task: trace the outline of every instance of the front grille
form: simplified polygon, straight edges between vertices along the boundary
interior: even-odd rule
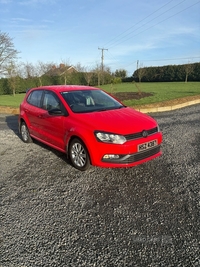
[[[135,162],[145,159],[154,155],[160,152],[160,146],[158,146],[154,148],[149,150],[145,151],[135,154],[131,155],[131,157],[127,159],[127,163]]]
[[[145,151],[133,154],[127,155],[119,155],[121,156],[117,159],[104,159],[101,161],[113,163],[124,164],[133,163],[141,160],[146,159],[154,155],[155,155],[160,152],[160,146],[157,146],[152,149],[149,149]]]
[[[126,139],[128,141],[140,138],[143,138],[143,134],[142,136],[143,131],[141,132],[131,134],[125,135],[124,136]],[[149,134],[147,135],[151,135],[154,134],[158,132],[158,127],[156,127],[149,130],[147,130],[145,131]]]

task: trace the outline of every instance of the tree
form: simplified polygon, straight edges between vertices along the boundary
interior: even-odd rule
[[[21,66],[22,67],[21,70],[22,77],[29,79],[33,78],[35,75],[35,68],[33,64],[29,62],[25,62],[27,63],[22,63]]]
[[[189,64],[185,64],[184,66],[185,74],[185,83],[187,83],[189,74],[193,72],[194,66],[194,65],[187,63]]]
[[[15,96],[16,92],[16,90],[18,79],[19,78],[16,64],[14,62],[10,62],[9,65],[7,65],[6,69],[8,78],[8,82],[9,86],[12,90],[13,96]]]
[[[146,73],[146,68],[144,67],[143,66],[141,63],[139,69],[137,69],[136,74],[139,81],[140,83],[142,79],[145,75]]]
[[[125,78],[127,75],[127,71],[123,69],[121,69],[117,70],[119,69],[116,70],[114,76],[115,74],[115,77]]]
[[[44,78],[43,76],[50,71],[55,64],[51,62],[52,63],[43,63],[42,61],[38,61],[38,62],[35,67],[35,75],[38,79],[39,81],[39,85],[42,86],[43,84],[43,78]]]
[[[84,76],[85,79],[87,83],[87,85],[90,85],[91,83],[92,77],[94,76],[94,72],[91,68],[87,67],[86,67],[82,69]]]
[[[100,79],[101,71],[101,67],[97,62],[96,66],[93,71],[96,75],[97,77],[97,83],[99,87],[100,85]]]
[[[8,73],[7,72],[7,65],[11,64],[11,62],[12,62],[16,59],[19,52],[14,48],[14,45],[12,40],[7,33],[2,33],[0,30],[0,75]]]
[[[76,64],[75,67],[78,72],[84,72],[86,68],[87,69],[86,67],[85,69],[84,65],[83,67],[80,62]]]
[[[109,67],[107,66],[105,66],[104,69],[104,74],[103,72],[104,78],[104,84],[110,84],[112,82],[113,78],[112,73]]]

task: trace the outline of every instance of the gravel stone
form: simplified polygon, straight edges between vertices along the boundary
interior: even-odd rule
[[[200,266],[200,238],[199,234],[200,224],[199,218],[200,198],[199,182],[200,176],[200,104],[169,112],[149,114],[158,121],[163,135],[162,156],[154,160],[133,168],[125,168],[111,169],[92,167],[87,172],[80,172],[71,166],[65,155],[46,146],[36,141],[31,144],[25,144],[19,137],[17,127],[17,117],[9,115],[0,115],[0,267],[72,267],[83,266],[114,267],[118,266],[151,267],[196,267]]]

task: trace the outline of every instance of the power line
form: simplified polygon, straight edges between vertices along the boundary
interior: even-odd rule
[[[160,10],[167,5],[173,1],[171,1],[167,2],[167,3],[149,15],[145,18],[140,21],[136,24],[128,29],[124,32],[112,39],[106,44],[111,43],[111,46],[108,46],[109,49],[120,44],[121,43],[132,38],[137,35],[138,35],[167,20],[188,9],[200,3],[200,1],[197,2],[187,7],[164,19],[147,28],[128,38],[127,37],[124,41],[124,38],[131,34],[135,31],[143,27],[150,22],[156,19],[162,15],[168,12],[184,2],[186,1],[184,0],[180,2],[167,10],[163,12],[159,15],[153,18],[147,22],[142,25],[138,28],[125,35],[124,34],[129,31],[134,27]],[[157,61],[162,61],[181,60],[189,60],[197,58],[200,58],[198,57],[190,57],[188,58],[179,58],[167,59],[149,60],[143,60],[146,61],[152,61],[150,62]],[[137,60],[133,63],[128,64],[128,66],[135,64],[135,63]],[[118,58],[114,57],[111,55],[112,58],[116,59]]]
[[[151,26],[128,38],[120,42],[120,39],[119,39],[117,44],[117,40],[110,48],[109,46],[109,49],[114,47],[115,46],[120,44],[140,34],[150,29],[167,20],[188,9],[199,3],[200,3],[200,1],[197,2],[182,10],[168,17],[153,25],[151,25]],[[185,0],[183,1],[169,9],[158,16],[147,22],[141,26],[125,36],[123,38],[129,35],[135,31],[146,25],[148,23],[159,17],[167,12],[178,5],[184,2]]]
[[[175,58],[171,58],[155,59],[140,59],[140,62],[151,62],[168,61],[172,61],[183,60],[187,60],[200,59],[200,56],[192,56],[190,57]],[[132,65],[136,64],[138,60],[137,59],[133,59],[131,63],[127,64],[123,64],[120,60],[120,65],[124,65],[126,66],[121,68],[125,68]],[[108,51],[107,59],[114,60],[118,59],[110,53],[110,51]]]
[[[141,59],[140,62],[145,62],[149,61],[153,62],[164,61],[170,61],[185,60],[189,61],[191,60],[198,59],[196,58],[200,59],[200,55],[199,57],[190,57],[176,58],[160,59],[155,59],[149,60]],[[130,64],[129,64],[122,68],[125,69],[127,69],[125,68],[131,65],[135,65],[137,62],[137,66],[136,69],[138,68],[139,60],[136,60],[134,61]],[[143,66],[146,67],[150,67],[148,66]],[[180,66],[180,63],[179,64]]]
[[[169,61],[180,60],[184,60],[195,59],[200,58],[200,56],[198,57],[189,57],[179,58],[175,58],[161,59],[149,60],[151,59],[145,60],[142,59],[142,60],[139,61],[152,61],[150,62],[157,61]]]
[[[146,17],[141,20],[134,25],[129,28],[122,33],[112,39],[105,44],[107,45],[113,41],[114,40],[121,36],[125,33],[129,31],[129,30],[133,28],[140,23],[145,20],[149,17],[151,16],[164,7],[170,3],[174,1],[172,0],[166,3],[166,4],[162,6],[158,9],[152,13],[150,14]]]
[[[169,11],[173,9],[184,2],[186,1],[184,0],[174,6],[165,11],[156,17],[155,17],[143,24],[139,27],[130,33],[125,36],[123,37],[125,37],[131,34],[137,30],[141,29],[143,27],[149,23],[153,21],[163,15]],[[128,40],[133,37],[133,36],[129,38],[124,41]],[[139,32],[137,35],[140,34]]]

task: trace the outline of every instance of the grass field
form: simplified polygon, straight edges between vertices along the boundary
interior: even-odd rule
[[[153,93],[153,96],[143,98],[139,100],[130,99],[130,100],[123,101],[126,105],[130,106],[134,106],[154,103],[171,100],[184,97],[196,95],[200,95],[200,82],[186,82],[188,83],[180,82],[174,82],[168,83],[162,82],[164,83],[136,83],[138,84],[130,83],[125,83],[113,85],[107,85],[101,86],[101,88],[112,94],[118,92],[138,92],[137,88],[139,85],[140,90],[143,92]],[[0,106],[19,107],[19,105],[23,99],[25,94],[18,94],[14,96],[10,95],[0,95]]]
[[[200,95],[200,82],[172,82],[170,83],[164,82],[162,83],[136,83],[138,84],[130,83],[125,83],[114,85],[105,85],[101,87],[103,89],[110,93],[123,92],[138,92],[137,86],[138,87],[139,85],[139,89],[143,92],[153,93],[153,96],[143,98],[139,100],[129,99],[131,100],[123,101],[126,105],[130,106],[134,106],[154,103],[166,101],[195,95]]]
[[[26,94],[16,94],[15,96],[11,95],[0,95],[0,106],[18,107],[19,107],[19,106],[23,99],[25,95]]]

